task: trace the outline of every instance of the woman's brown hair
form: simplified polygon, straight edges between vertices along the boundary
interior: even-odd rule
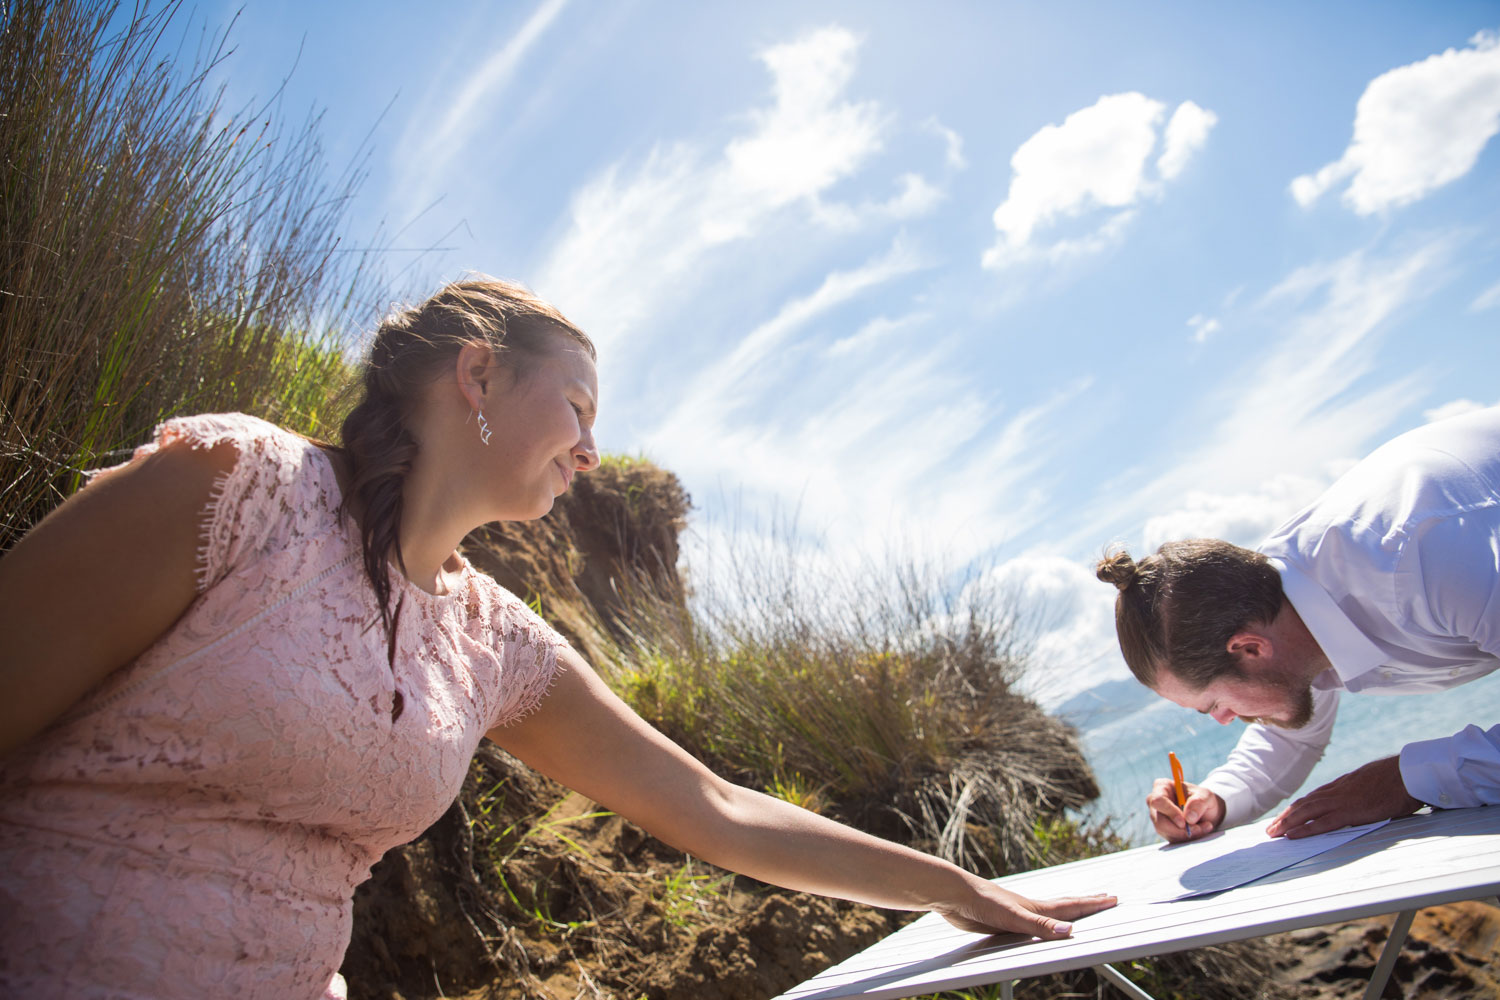
[[[1143,684],[1155,688],[1158,671],[1164,668],[1189,687],[1200,690],[1219,676],[1238,676],[1241,670],[1227,647],[1230,638],[1252,624],[1267,624],[1277,616],[1285,599],[1277,570],[1259,553],[1215,539],[1192,539],[1163,544],[1156,553],[1136,563],[1124,549],[1108,552],[1096,563],[1097,578],[1118,587],[1115,616],[1120,649],[1131,671]]]
[[[419,446],[408,430],[408,421],[423,389],[452,364],[461,348],[475,343],[489,347],[501,362],[524,375],[525,367],[550,352],[555,336],[564,335],[583,347],[591,359],[597,356],[590,339],[555,308],[520,285],[484,276],[451,283],[417,306],[401,309],[388,316],[377,330],[362,370],[360,398],[341,426],[341,450],[349,468],[349,482],[339,509],[340,516],[356,513],[361,535],[364,567],[377,599],[381,622],[388,636],[388,654],[393,660],[400,605],[392,606],[391,561],[405,572],[398,534],[402,511],[403,485]]]

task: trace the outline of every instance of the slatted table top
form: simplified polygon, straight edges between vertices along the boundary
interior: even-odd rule
[[[1133,902],[1123,895],[1118,907],[1076,922],[1070,940],[1043,942],[1011,935],[980,936],[959,931],[932,913],[781,996],[778,1000],[834,1000],[838,998],[902,998],[1082,968],[1351,919],[1500,893],[1500,808],[1486,807],[1424,814],[1402,819],[1250,884],[1211,896],[1170,902]],[[999,884],[1034,899],[1116,890],[1114,884],[1135,885],[1140,871],[1158,864],[1160,844],[995,880]]]

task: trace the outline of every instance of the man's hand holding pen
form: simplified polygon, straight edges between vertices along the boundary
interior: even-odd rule
[[[1157,779],[1147,799],[1147,803],[1153,825],[1159,835],[1171,842],[1181,842],[1201,837],[1216,830],[1223,821],[1225,814],[1225,803],[1216,793],[1183,780],[1181,767],[1173,753],[1168,755],[1174,777]]]

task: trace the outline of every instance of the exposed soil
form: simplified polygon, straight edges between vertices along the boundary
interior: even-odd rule
[[[617,816],[598,816],[592,803],[530,774],[496,750],[482,753],[463,801],[417,842],[389,853],[356,896],[355,934],[343,968],[354,1000],[412,1000],[435,997],[568,1000],[581,997],[664,1000],[744,1000],[774,996],[893,931],[887,916],[867,908],[763,887],[686,858]],[[471,790],[492,786],[498,773],[506,783],[505,814],[524,814],[532,822],[491,849],[469,831],[510,822],[491,815],[476,825],[473,814],[485,804]]]
[[[1383,996],[1408,1000],[1471,1000],[1500,997],[1500,909],[1488,902],[1470,901],[1432,907],[1418,912]],[[1395,920],[1393,915],[1282,934],[1271,939],[1277,953],[1275,980],[1285,997],[1297,1000],[1343,1000],[1362,996]]]

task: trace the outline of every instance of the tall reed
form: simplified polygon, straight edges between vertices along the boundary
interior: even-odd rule
[[[179,1],[126,9],[106,0],[14,0],[4,5],[0,41],[0,357],[0,552],[78,484],[80,471],[143,439],[152,424],[176,413],[238,408],[310,433],[332,425],[330,390],[344,379],[347,367],[339,334],[365,320],[379,289],[367,253],[345,251],[339,233],[345,209],[363,174],[358,165],[331,181],[324,165],[315,115],[296,128],[284,127],[268,106],[230,109],[208,79],[229,57],[225,33],[203,29],[194,47]]]

